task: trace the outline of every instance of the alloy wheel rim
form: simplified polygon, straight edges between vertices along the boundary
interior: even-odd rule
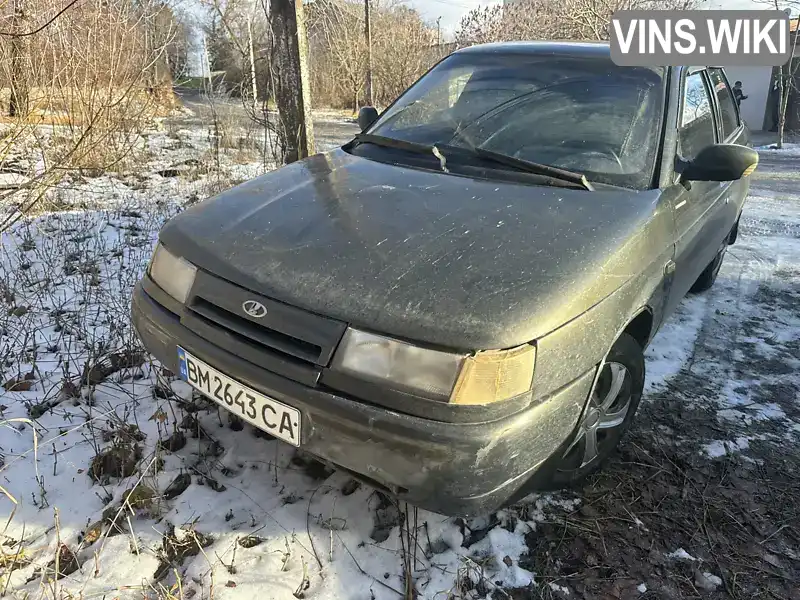
[[[629,412],[632,401],[630,373],[626,366],[617,362],[606,362],[592,392],[588,409],[585,413],[577,434],[564,453],[563,458],[571,464],[578,462],[576,457],[581,456],[578,466],[566,470],[580,470],[598,459],[606,444],[614,443],[612,434],[623,425]]]

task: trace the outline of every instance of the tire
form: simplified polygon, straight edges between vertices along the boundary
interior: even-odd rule
[[[728,246],[727,239],[725,244],[708,266],[704,270],[692,286],[689,292],[695,294],[704,292],[708,290],[712,287],[716,280],[722,265]]]
[[[614,451],[633,420],[642,396],[645,377],[645,366],[643,349],[632,336],[623,333],[610,350],[595,382],[588,405],[570,438],[548,462],[544,469],[549,479],[538,487],[548,490],[554,490],[578,486],[589,475],[599,469],[602,464]]]
[[[740,214],[728,238],[727,243],[728,246],[735,244],[738,238],[739,228],[740,224],[741,214]]]

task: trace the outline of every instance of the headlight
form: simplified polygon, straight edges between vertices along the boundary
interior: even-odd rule
[[[456,404],[487,404],[507,399],[528,391],[531,386],[536,348],[527,345],[509,350],[479,352],[472,356],[422,348],[402,341],[349,328],[334,358],[333,368],[360,378],[377,382],[385,382],[393,387],[433,399]]]
[[[452,395],[450,403],[466,405],[482,405],[509,399],[531,390],[535,359],[535,347],[528,344],[506,350],[490,350],[477,353],[466,360]]]
[[[170,253],[159,243],[156,248],[149,267],[149,273],[154,282],[178,302],[185,303],[194,281],[197,268],[185,260]]]
[[[461,366],[466,356],[422,348],[397,340],[348,328],[334,359],[334,368],[361,378],[381,382],[391,382],[399,388],[428,397],[446,401],[450,396]]]

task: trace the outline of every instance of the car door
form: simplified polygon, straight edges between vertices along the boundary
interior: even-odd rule
[[[745,145],[750,144],[749,133],[743,123],[728,80],[722,68],[709,68],[708,72],[713,92],[716,109],[719,139],[724,142]],[[749,190],[749,178],[744,178],[734,182],[722,182],[724,204],[720,216],[719,229],[730,231],[738,219],[742,209],[745,198]]]
[[[687,293],[694,282],[718,252],[724,236],[719,230],[719,211],[724,199],[725,188],[717,182],[691,181],[684,186],[677,182],[680,176],[676,174],[675,188],[677,192],[671,195],[676,237],[675,252],[675,269],[668,310],[673,309]],[[692,160],[703,148],[719,141],[719,136],[715,104],[711,91],[707,69],[694,69],[686,72],[683,84],[683,90],[678,122],[678,161]]]

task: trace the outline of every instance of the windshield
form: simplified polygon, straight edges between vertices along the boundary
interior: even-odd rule
[[[617,67],[608,58],[572,57],[528,54],[464,53],[448,57],[410,89],[368,129],[368,133],[427,145],[445,145],[477,148],[585,174],[589,180],[638,189],[651,188],[663,107],[663,69]]]

